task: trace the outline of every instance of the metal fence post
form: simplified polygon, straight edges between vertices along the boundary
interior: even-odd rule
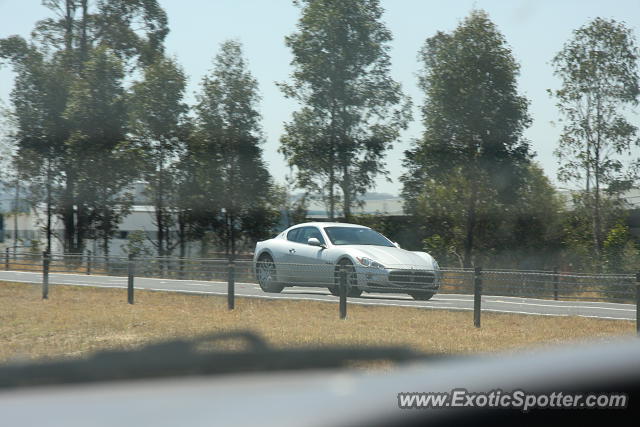
[[[228,309],[233,311],[235,304],[235,267],[233,261],[228,264]]]
[[[559,267],[554,267],[553,274],[553,284],[554,300],[558,300],[559,281],[558,268]]]
[[[482,267],[475,267],[474,276],[474,326],[479,329],[481,325],[481,306],[482,284]]]
[[[128,304],[134,304],[134,276],[135,272],[134,263],[135,263],[133,254],[129,254],[128,257]]]
[[[637,335],[640,336],[640,273],[639,271],[636,275],[636,327]]]
[[[5,270],[9,270],[9,254],[10,248],[8,247],[6,248],[5,249]]]
[[[42,286],[43,284],[42,293],[42,299],[48,299],[49,285],[49,272],[50,260],[48,251],[43,251],[43,279]]]
[[[339,296],[339,305],[340,319],[346,319],[347,313],[347,294],[348,290],[347,273],[346,268],[343,267],[340,271]]]
[[[92,259],[92,253],[89,249],[87,252],[87,264],[86,273],[87,275],[91,275]]]

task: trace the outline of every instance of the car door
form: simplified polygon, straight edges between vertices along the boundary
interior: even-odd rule
[[[278,279],[283,282],[289,284],[296,284],[299,274],[294,267],[296,250],[298,249],[299,244],[297,241],[297,237],[301,230],[301,228],[300,227],[289,230],[283,241],[279,242],[279,258],[277,263]]]
[[[317,227],[311,226],[306,227],[301,227],[295,237],[295,242],[291,242],[290,254],[291,264],[290,263],[292,277],[296,284],[320,284],[326,280],[323,279],[325,275],[323,269],[325,269],[322,254],[326,249],[308,244],[308,239],[314,237],[318,239],[321,244],[325,244],[324,238]]]

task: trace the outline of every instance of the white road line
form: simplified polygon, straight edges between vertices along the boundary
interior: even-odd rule
[[[384,303],[357,301],[349,300],[349,304],[366,305],[392,306],[416,308],[426,308],[441,309],[463,311],[472,311],[474,308],[450,307],[442,307],[422,305],[399,304],[393,303]],[[283,297],[264,295],[237,295],[239,296],[249,298],[270,299],[302,300],[307,301],[330,302],[335,303],[335,300],[327,299],[322,299],[299,297],[294,296],[288,297]],[[490,312],[520,314],[540,316],[570,317],[572,314],[557,314],[537,313],[518,311],[498,310],[486,308],[482,311]],[[604,317],[600,316],[584,315],[576,315],[579,317],[606,319],[615,320],[634,320],[629,318]],[[212,292],[204,292],[208,294],[225,295],[227,293]],[[156,291],[167,291],[164,289],[149,289]],[[197,293],[194,291],[181,291],[188,293]]]
[[[548,304],[543,304],[523,302],[517,302],[495,301],[485,301],[488,303],[500,303],[507,304],[522,305],[543,307],[564,308],[586,309],[595,310],[603,310],[624,311],[635,312],[635,309],[614,308],[608,307],[589,307],[581,305],[570,305]]]
[[[597,302],[580,301],[580,305],[568,305],[561,302],[553,302],[549,305],[549,300],[534,298],[527,298],[527,300],[546,302],[547,304],[534,303],[522,301],[523,297],[510,297],[482,296],[483,303],[512,304],[523,306],[569,309],[573,311],[589,310],[635,312],[634,306],[630,304],[606,303],[604,304],[616,304],[633,308],[618,308],[602,306],[591,306]],[[98,276],[89,276],[82,274],[64,274],[63,277],[50,276],[50,284],[71,285],[91,287],[114,288],[121,288],[125,286],[126,277]],[[442,307],[442,305],[450,305],[448,301],[463,302],[472,302],[471,296],[460,295],[460,298],[449,298],[458,294],[442,294],[445,298],[437,297],[428,302],[413,302],[410,298],[406,297],[407,302],[411,301],[414,304],[397,303],[386,301],[377,302],[371,301],[359,301],[349,300],[349,304],[392,306],[420,308],[448,309],[470,311],[473,307]],[[240,297],[271,299],[287,299],[335,302],[335,299],[327,294],[307,289],[299,289],[304,292],[328,297],[323,299],[317,298],[300,297],[295,295],[296,291],[286,292],[281,296],[236,294]],[[482,311],[488,311],[502,313],[527,314],[549,316],[567,316],[576,315],[580,317],[585,317],[618,320],[633,320],[629,318],[611,317],[595,315],[577,314],[536,313],[527,311],[507,310],[501,310],[485,306]],[[188,282],[189,286],[213,287],[217,285],[226,285],[226,282],[193,282],[177,279],[168,280],[153,278],[140,278],[142,282],[147,281],[170,285],[176,282]],[[174,292],[199,293],[203,294],[226,295],[226,292],[202,291],[146,287],[138,282],[137,289]],[[69,276],[80,277],[84,279],[105,280],[119,283],[121,286],[113,286],[94,283],[81,283],[69,281]],[[17,271],[11,271],[6,273],[41,276],[37,273]],[[252,288],[260,287],[253,283],[240,282],[236,284]],[[41,280],[27,280],[20,278],[20,282],[39,284]],[[493,298],[509,298],[518,299],[518,301],[493,300]],[[370,295],[370,297],[383,300],[385,295]],[[4,279],[10,281],[14,278],[9,277]],[[0,271],[0,278],[4,275]],[[404,298],[399,295],[395,298]]]

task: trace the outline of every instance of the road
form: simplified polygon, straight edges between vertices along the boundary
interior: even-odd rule
[[[574,316],[622,320],[636,320],[636,306],[631,304],[577,301],[558,301],[530,298],[495,296],[482,296],[482,311],[550,316]],[[473,295],[451,294],[436,294],[430,301],[415,301],[406,294],[371,294],[365,293],[361,298],[349,298],[349,304],[407,307],[418,308],[457,310],[473,310]],[[135,289],[201,294],[226,295],[227,282],[158,279],[135,277]],[[287,288],[280,294],[268,294],[263,292],[256,283],[236,283],[236,296],[254,298],[323,301],[336,303],[336,311],[338,298],[329,294],[325,288],[307,288],[301,287]],[[51,273],[49,277],[50,284],[115,288],[127,288],[127,277]],[[42,274],[35,272],[11,271],[0,271],[0,280],[29,283],[42,283]]]

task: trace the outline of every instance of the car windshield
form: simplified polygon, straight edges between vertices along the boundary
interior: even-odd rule
[[[368,245],[394,247],[394,244],[381,234],[373,230],[366,228],[344,227],[326,227],[325,230],[333,245]]]

